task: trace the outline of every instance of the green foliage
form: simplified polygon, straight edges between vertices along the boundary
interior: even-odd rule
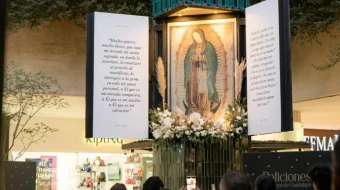
[[[127,14],[149,16],[151,16],[151,0],[71,0],[73,1],[55,0],[8,0],[7,18],[8,30],[13,31],[27,26],[32,29],[39,28],[39,27],[55,21],[71,21],[77,25],[85,28],[86,13],[103,12]]]
[[[336,36],[330,32],[332,28],[337,27],[340,29],[339,20],[340,22],[340,1],[336,0],[290,0],[291,34],[292,39],[298,41],[302,43],[307,42],[319,42],[317,37],[321,33],[325,32],[334,37]],[[264,0],[251,0],[251,4],[253,5]]]
[[[335,29],[340,31],[340,1],[336,0],[290,0],[290,14],[291,18],[290,22],[291,26],[291,38],[296,42],[302,44],[306,43],[311,43],[315,42],[322,45],[318,38],[319,34],[324,33],[337,40],[338,36],[331,32]],[[340,62],[340,43],[334,47],[329,54],[327,59],[323,65],[311,64],[316,70],[324,71],[332,67]],[[251,0],[251,4],[255,4],[260,2],[264,0]]]
[[[27,72],[19,68],[13,63],[6,67],[4,78],[3,110],[9,118],[11,123],[10,127],[12,128],[10,134],[12,138],[8,148],[7,155],[10,152],[17,140],[21,141],[23,148],[15,159],[19,158],[31,145],[37,143],[45,138],[47,134],[57,132],[57,129],[52,128],[44,123],[40,122],[34,124],[30,124],[31,119],[44,108],[52,108],[59,109],[68,107],[69,103],[64,100],[61,96],[63,89],[59,86],[58,82],[55,78],[48,76],[41,72],[35,73]]]
[[[324,65],[320,65],[312,64],[313,67],[318,70],[323,71],[324,71],[331,68],[337,64],[338,63],[340,63],[340,44],[337,44],[335,48],[332,49],[327,57],[327,61],[324,62]]]
[[[335,29],[340,30],[340,1],[334,0],[290,0],[291,8],[291,33],[292,39],[301,44],[308,42],[310,43],[315,42],[321,45],[323,44],[318,40],[318,35],[321,33],[326,33],[331,37],[337,40],[338,36],[331,32]],[[325,62],[324,60],[324,65],[312,64],[312,65],[316,70],[324,71],[334,66],[340,62],[340,43],[333,47],[329,53]]]
[[[228,108],[224,116],[225,121],[227,122],[226,124],[233,135],[232,137],[238,139],[247,138],[248,136],[248,125],[247,104],[246,99],[245,97],[243,98],[236,98],[234,102],[234,105],[228,105]]]
[[[317,38],[319,33],[327,33],[333,37],[337,37],[330,32],[334,27],[338,27],[340,29],[339,25],[340,11],[340,2],[335,0],[291,0],[291,34],[294,39],[301,42],[311,42],[315,41],[320,43]]]
[[[36,28],[52,22],[64,20],[71,21],[80,26],[85,27],[85,17],[87,13],[91,13],[96,11],[101,12],[119,13],[136,15],[151,16],[152,8],[152,0],[131,0],[127,1],[123,0],[74,0],[70,1],[58,0],[9,0],[7,12],[8,20],[8,30],[13,31],[26,26],[30,28]],[[334,0],[290,0],[291,14],[291,37],[301,42],[311,42],[317,40],[317,35],[322,32],[328,32],[331,36],[330,30],[334,25],[339,27],[340,9],[340,1]],[[251,4],[255,4],[264,0],[251,0]]]

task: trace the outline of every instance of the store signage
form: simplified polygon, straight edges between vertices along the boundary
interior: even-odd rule
[[[255,182],[256,178],[261,175],[268,175],[272,176],[275,180],[277,185],[277,190],[287,190],[291,189],[302,190],[313,190],[313,185],[312,181],[308,175],[309,168],[314,165],[320,162],[331,163],[331,153],[328,151],[321,152],[311,151],[307,151],[305,152],[286,152],[254,153],[247,153],[243,154],[243,171],[250,174],[252,178],[253,182]]]
[[[56,170],[57,172],[56,168],[49,168],[48,164],[46,160],[42,160],[38,165],[37,170],[37,178],[40,179],[47,180],[53,178],[55,175],[56,177]]]
[[[113,138],[86,138],[86,143],[93,144],[95,144],[97,146],[100,144],[123,144],[123,139]]]
[[[42,156],[39,158],[27,158],[26,161],[30,162],[34,162],[36,163],[37,189],[45,189],[56,190],[57,186],[57,156]]]
[[[149,17],[95,12],[87,15],[87,52],[86,99],[86,138],[117,138],[140,139],[148,138],[149,134],[148,117],[149,103],[148,89],[149,81]]]
[[[248,128],[248,135],[257,135],[287,131],[293,131],[292,95],[290,57],[289,14],[289,1],[283,0],[267,0],[246,8],[246,38],[247,60],[247,80]]]
[[[333,137],[328,137],[322,136],[324,137],[316,136],[304,136],[304,141],[310,143],[310,150],[323,151],[330,151],[334,150],[334,144],[338,139],[338,135],[334,135]]]

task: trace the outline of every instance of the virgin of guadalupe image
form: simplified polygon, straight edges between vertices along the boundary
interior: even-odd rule
[[[216,82],[216,75],[218,68],[218,61],[216,51],[214,47],[210,42],[206,40],[204,31],[199,28],[194,28],[191,33],[193,40],[193,42],[188,49],[185,57],[184,64],[184,85],[186,92],[186,96],[183,102],[187,115],[193,112],[197,112],[202,115],[206,115],[213,114],[219,109],[221,102],[218,95],[215,84]]]

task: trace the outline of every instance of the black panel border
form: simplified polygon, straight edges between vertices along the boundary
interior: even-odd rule
[[[94,79],[94,28],[94,17],[95,17],[94,13],[88,13],[86,17],[86,116],[85,133],[85,137],[88,138],[92,138],[93,136],[93,101]]]
[[[280,48],[280,76],[281,98],[281,132],[288,131],[293,131],[293,123],[292,90],[292,85],[291,62],[291,58],[290,35],[290,11],[289,0],[278,0],[279,6],[278,5],[279,12],[279,32],[280,40],[279,38]]]

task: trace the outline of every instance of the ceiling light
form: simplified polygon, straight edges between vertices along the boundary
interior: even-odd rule
[[[180,13],[179,12],[178,16],[182,16],[184,14]]]

